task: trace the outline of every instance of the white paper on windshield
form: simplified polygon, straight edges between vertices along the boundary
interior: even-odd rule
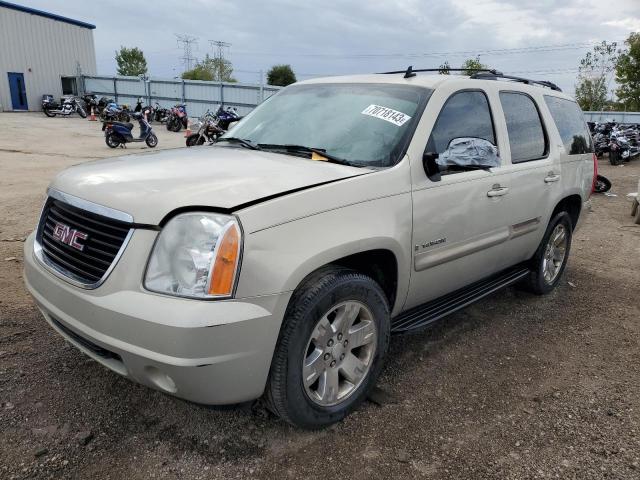
[[[370,116],[384,120],[389,122],[397,126],[401,126],[409,120],[411,119],[411,117],[399,111],[389,108],[377,105],[371,104],[360,113]]]

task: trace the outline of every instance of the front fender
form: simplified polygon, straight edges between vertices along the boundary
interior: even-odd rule
[[[409,284],[411,244],[411,197],[409,192],[346,206],[320,213],[248,234],[245,239],[242,265],[236,294],[238,298],[293,291],[306,276],[321,267],[344,257],[365,251],[382,249],[391,251],[396,258],[398,267],[398,282],[395,305],[392,314],[398,314],[404,302]]]

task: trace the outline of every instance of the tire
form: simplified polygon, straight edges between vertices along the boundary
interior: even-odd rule
[[[111,148],[115,148],[119,147],[122,142],[121,136],[115,133],[111,133],[106,136],[105,137],[105,143]]]
[[[195,133],[186,138],[186,142],[185,142],[187,147],[197,146],[199,145],[203,145],[205,140],[199,134]]]
[[[369,277],[352,270],[336,266],[329,266],[308,277],[294,293],[290,301],[273,357],[265,397],[267,408],[286,421],[298,427],[313,429],[324,427],[341,420],[360,405],[374,386],[380,373],[389,344],[390,318],[388,302],[380,286]],[[355,319],[343,334],[333,329],[340,318],[349,311],[353,312],[357,308]],[[304,382],[303,361],[310,361],[316,368],[307,367],[313,374],[307,376],[308,381]],[[321,387],[333,377],[338,388],[325,390]],[[319,324],[333,322],[333,327],[323,329]],[[353,330],[359,326],[361,334],[358,341]],[[352,382],[347,382],[349,369],[353,375]],[[360,347],[353,347],[359,340],[365,343]],[[364,373],[355,366],[367,368]],[[331,394],[337,391],[339,396]]]
[[[605,177],[601,175],[597,175],[597,177],[595,185],[595,192],[598,193],[603,193],[609,191],[611,188],[611,182]]]
[[[550,292],[556,287],[560,280],[566,266],[570,251],[573,227],[571,218],[567,212],[563,211],[556,214],[549,223],[540,245],[531,261],[531,271],[528,277],[524,280],[523,285],[527,290],[535,294],[540,295],[546,294]],[[566,241],[564,244],[564,254],[560,264],[556,266],[555,274],[551,279],[545,276],[546,271],[545,267],[550,262],[557,263],[557,257],[555,256],[550,260],[548,255],[549,251],[547,249],[558,228],[563,229]]]
[[[180,119],[174,117],[170,119],[169,119],[166,124],[167,130],[175,132],[179,132],[181,130],[182,126]]]
[[[82,119],[87,118],[87,114],[85,110],[80,106],[78,106],[76,111]]]
[[[153,133],[150,133],[147,137],[145,141],[146,145],[151,148],[155,148],[157,146],[158,142],[157,136]]]
[[[48,109],[43,109],[44,114],[48,117],[52,118],[56,116],[56,113],[54,113]]]

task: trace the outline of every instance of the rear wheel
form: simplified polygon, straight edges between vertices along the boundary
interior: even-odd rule
[[[158,142],[158,140],[155,134],[154,133],[150,133],[147,137],[145,141],[148,147],[153,148],[155,148],[157,146]]]
[[[554,289],[558,283],[566,266],[570,250],[572,235],[572,220],[567,212],[562,211],[554,216],[550,222],[540,245],[531,261],[531,272],[525,280],[525,287],[533,293],[540,295],[548,293]]]
[[[121,138],[118,134],[114,133],[109,133],[105,138],[105,143],[111,148],[117,148],[122,143]]]
[[[377,381],[389,343],[390,318],[387,300],[379,285],[369,277],[343,267],[327,267],[310,276],[295,292],[290,302],[274,355],[265,396],[269,409],[288,422],[304,428],[319,428],[339,421],[360,405]]]

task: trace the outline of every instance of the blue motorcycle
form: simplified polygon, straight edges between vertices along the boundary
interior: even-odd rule
[[[153,148],[157,146],[158,142],[158,137],[154,134],[151,126],[145,118],[144,113],[132,113],[132,117],[138,121],[140,128],[140,132],[138,137],[134,137],[132,133],[134,126],[132,123],[113,121],[108,121],[103,123],[103,129],[105,133],[105,143],[111,148],[116,148],[120,146],[124,147],[126,143],[141,142],[145,142],[149,148]]]

